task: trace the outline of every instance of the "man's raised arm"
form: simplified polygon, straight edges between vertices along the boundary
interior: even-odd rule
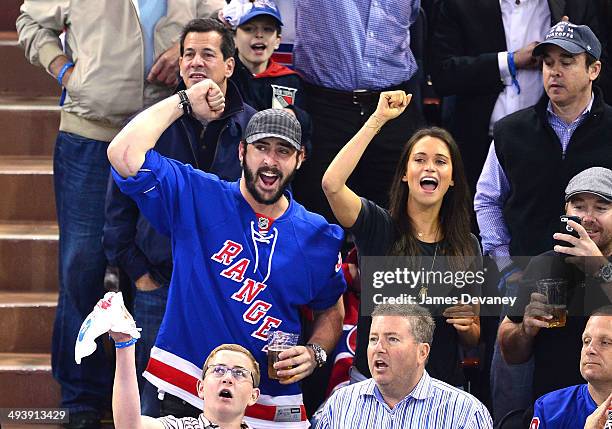
[[[170,125],[184,114],[183,104],[189,105],[184,109],[191,109],[196,119],[210,121],[220,117],[225,107],[225,100],[223,94],[219,88],[212,80],[207,79],[194,85],[184,93],[188,101],[184,102],[178,93],[161,101],[140,113],[127,124],[112,141],[109,146],[107,152],[110,163],[121,176],[127,177],[136,175],[144,162],[147,151],[153,148],[161,135]]]

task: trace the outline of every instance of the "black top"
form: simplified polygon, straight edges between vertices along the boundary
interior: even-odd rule
[[[508,314],[509,319],[516,323],[522,322],[525,306],[529,303],[531,293],[535,291],[535,281],[545,278],[562,278],[568,280],[567,305],[568,314],[566,326],[561,328],[545,328],[540,330],[535,338],[533,350],[534,362],[533,392],[534,400],[546,393],[576,384],[585,383],[579,368],[582,335],[589,315],[597,308],[611,303],[596,279],[585,277],[582,271],[572,264],[564,262],[566,257],[550,251],[534,257],[528,264],[519,287],[517,303]]]
[[[355,241],[360,258],[367,256],[384,256],[389,254],[390,249],[396,238],[396,230],[389,212],[371,201],[362,198],[362,206],[357,219],[350,231],[355,237]],[[463,373],[459,365],[459,345],[457,331],[453,326],[447,323],[445,317],[434,317],[435,325],[434,337],[428,362],[426,368],[431,376],[455,386],[464,384]],[[357,346],[354,363],[358,370],[367,377],[371,376],[368,366],[367,357],[367,350],[369,333],[371,322],[370,316],[360,314],[357,330]],[[429,243],[419,242],[420,256],[433,256],[437,245],[443,247],[444,241],[437,243]],[[477,239],[472,235],[474,242],[474,255],[477,256],[476,261],[470,269],[477,270],[482,268],[482,259]],[[434,267],[435,271],[445,271],[449,270],[446,258],[437,258]],[[424,258],[425,270],[431,270],[430,259]]]

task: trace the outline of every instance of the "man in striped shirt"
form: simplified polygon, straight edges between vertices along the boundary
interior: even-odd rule
[[[368,364],[373,378],[339,389],[325,404],[316,429],[399,428],[443,428],[448,429],[471,428],[492,428],[492,419],[486,407],[470,394],[429,376],[425,368],[433,338],[434,322],[428,310],[416,305],[397,305],[385,304],[376,306],[373,313],[368,346]]]
[[[129,335],[110,331],[111,336],[115,342],[116,349],[116,367],[113,394],[113,413],[115,429],[251,429],[243,420],[246,407],[256,403],[260,393],[259,389],[260,373],[259,364],[248,350],[238,344],[223,344],[211,351],[204,364],[202,379],[197,382],[197,393],[204,401],[204,409],[198,418],[189,417],[181,418],[170,416],[155,418],[141,415],[135,363],[135,339]]]

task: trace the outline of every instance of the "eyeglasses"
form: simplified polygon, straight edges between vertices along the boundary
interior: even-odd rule
[[[213,364],[207,366],[206,370],[212,368],[211,374],[218,378],[222,378],[229,371],[230,371],[234,379],[238,382],[246,381],[250,378],[252,381],[253,385],[255,385],[253,373],[249,370],[241,367],[237,367],[229,368],[228,366],[221,364]]]

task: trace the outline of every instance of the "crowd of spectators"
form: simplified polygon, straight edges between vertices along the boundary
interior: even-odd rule
[[[137,0],[133,1],[25,0],[17,24],[20,43],[32,64],[45,68],[62,86],[61,118],[54,156],[54,184],[60,236],[59,299],[52,344],[52,373],[61,386],[62,406],[70,410],[69,429],[98,428],[112,401],[116,427],[308,428],[397,427],[545,427],[602,429],[612,390],[612,339],[610,303],[612,296],[612,132],[612,76],[608,46],[612,38],[612,3],[608,0],[369,0],[365,1],[276,0],[294,11],[295,22],[284,20],[274,0]],[[101,347],[77,366],[73,347],[83,321],[104,292],[104,277],[109,268],[120,272],[120,285],[143,336],[137,341],[111,331],[117,350],[113,396],[112,358]],[[378,257],[401,258],[411,271],[484,273],[485,281],[460,302],[466,291],[459,285],[443,292],[450,305],[433,305],[441,293],[430,280],[413,285],[414,304],[384,304],[366,312],[372,289],[367,266]],[[550,329],[551,309],[535,284],[550,277],[568,282],[566,326]],[[300,334],[299,344],[280,354],[277,380],[258,368],[267,366],[267,338],[274,329]],[[295,34],[292,64],[282,64],[273,57],[286,33]],[[513,305],[488,307],[485,298],[509,299]],[[570,220],[559,230],[560,215]]]

